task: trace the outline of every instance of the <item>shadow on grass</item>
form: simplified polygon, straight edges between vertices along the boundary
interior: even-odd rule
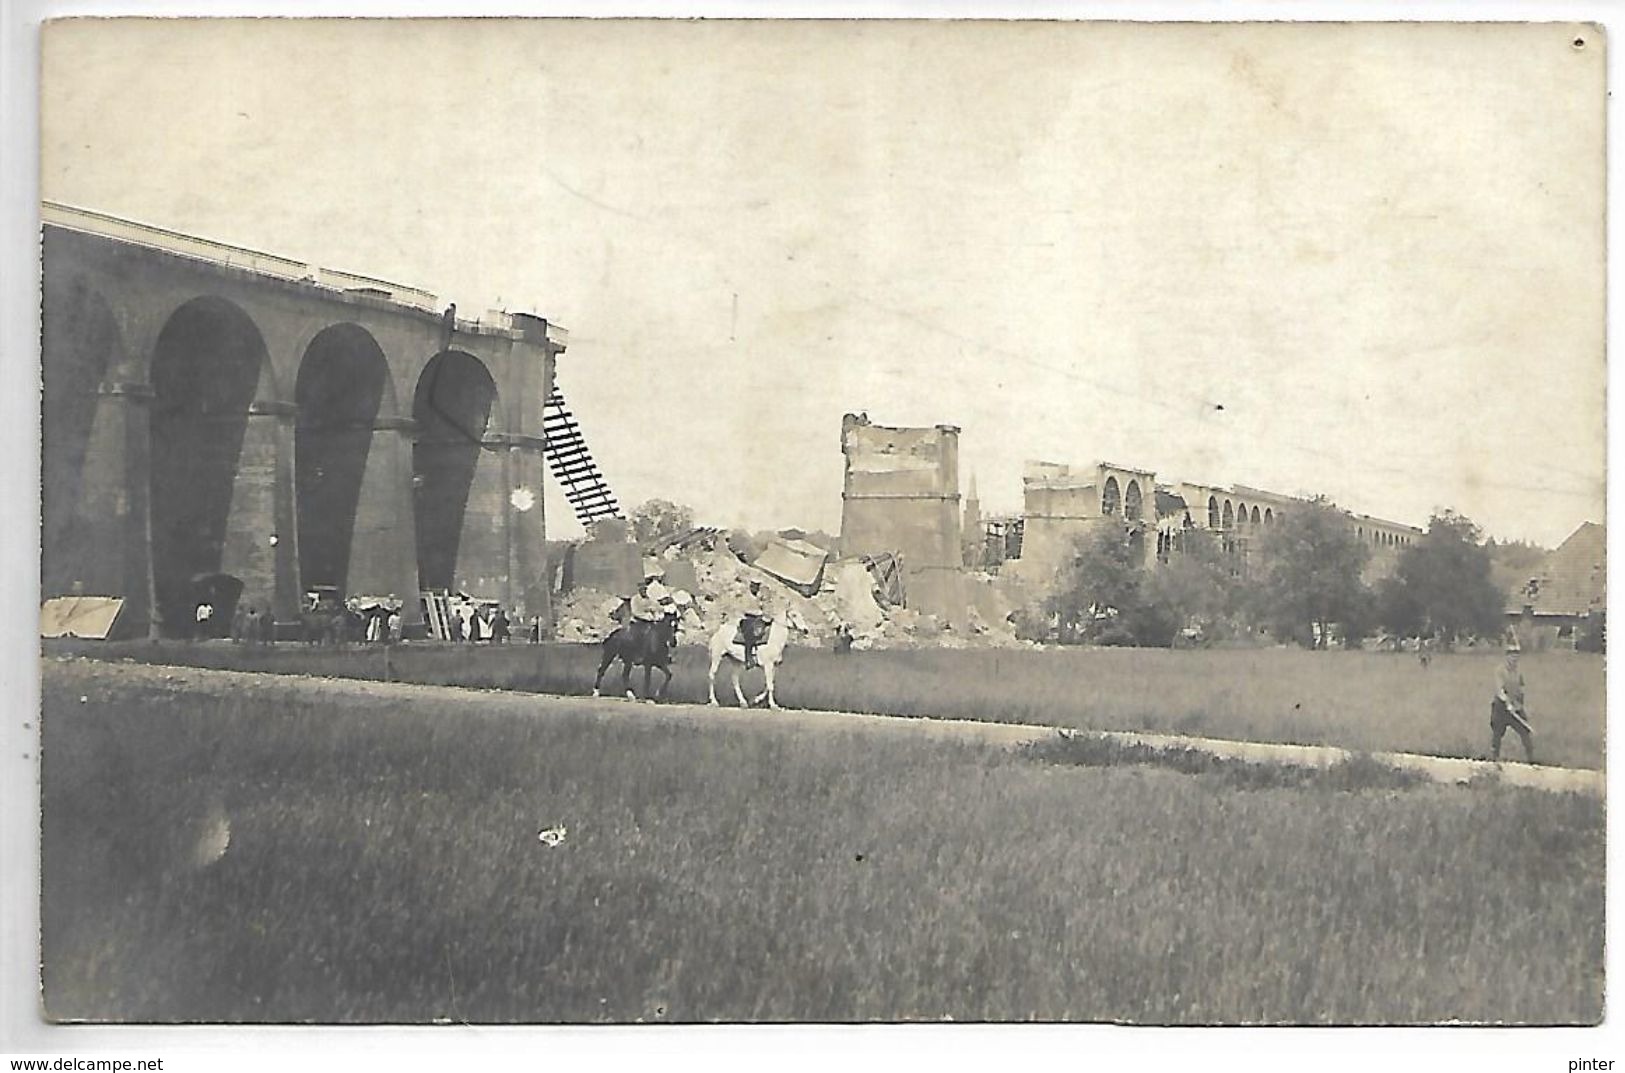
[[[1101,768],[1133,765],[1152,766],[1185,774],[1215,777],[1223,786],[1238,789],[1312,788],[1347,792],[1409,789],[1428,781],[1420,774],[1391,767],[1363,753],[1355,753],[1325,768],[1285,764],[1260,763],[1218,756],[1197,748],[1167,747],[1085,735],[1065,734],[1023,746],[1018,750],[1025,759],[1060,765]]]

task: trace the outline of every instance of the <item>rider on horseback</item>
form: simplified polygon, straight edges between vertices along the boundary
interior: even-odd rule
[[[776,609],[770,592],[759,579],[750,581],[748,591],[741,601],[742,617],[739,632],[739,639],[743,647],[745,656],[744,665],[747,670],[758,666],[754,652],[765,640]]]
[[[662,604],[662,597],[666,595],[663,585],[655,578],[645,578],[629,601],[630,620],[628,624],[635,633],[640,634],[645,633],[661,620],[665,610]]]

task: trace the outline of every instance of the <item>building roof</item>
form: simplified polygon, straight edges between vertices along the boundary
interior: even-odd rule
[[[1576,616],[1606,607],[1606,531],[1603,525],[1586,521],[1556,549],[1548,554],[1523,585],[1509,593],[1508,609],[1519,611],[1529,607],[1535,615]]]

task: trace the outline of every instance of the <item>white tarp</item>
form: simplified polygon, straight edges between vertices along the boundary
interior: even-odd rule
[[[125,602],[122,598],[93,596],[68,596],[49,599],[41,606],[40,621],[40,633],[42,637],[53,638],[67,637],[99,640],[108,638]]]

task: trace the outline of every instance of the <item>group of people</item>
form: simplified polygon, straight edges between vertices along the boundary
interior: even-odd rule
[[[456,642],[504,644],[510,640],[513,632],[514,620],[505,608],[498,605],[489,605],[466,602],[451,606],[447,619],[447,627],[450,634],[449,639]]]
[[[364,612],[365,617],[364,638],[367,643],[399,643],[402,638],[402,617],[398,609],[374,608]]]

